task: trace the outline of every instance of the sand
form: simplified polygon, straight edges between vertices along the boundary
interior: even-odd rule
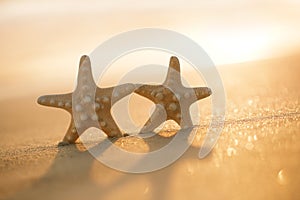
[[[129,174],[120,172],[107,167],[96,160],[86,151],[80,143],[71,146],[57,147],[57,143],[62,139],[70,117],[65,111],[43,107],[36,104],[36,96],[27,96],[11,99],[1,100],[0,105],[1,114],[0,129],[1,138],[0,143],[0,199],[150,199],[299,199],[300,175],[300,112],[299,107],[300,87],[299,83],[300,65],[300,56],[282,58],[238,64],[219,68],[227,96],[226,123],[217,145],[209,156],[201,160],[197,156],[198,152],[209,122],[209,99],[200,103],[203,113],[199,130],[193,144],[183,156],[172,165],[158,171],[142,174]],[[171,123],[168,129],[172,130],[147,141],[128,138],[117,141],[117,145],[123,144],[125,149],[143,152],[160,147],[170,140],[169,135],[174,133]]]

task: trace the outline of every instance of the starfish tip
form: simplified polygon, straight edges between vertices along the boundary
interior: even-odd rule
[[[207,92],[209,96],[210,95],[212,94],[212,90],[209,88],[207,88]]]
[[[78,65],[82,66],[83,62],[86,61],[90,62],[89,56],[85,55],[84,55],[82,56],[81,56],[80,60],[80,64]]]
[[[175,56],[171,56],[170,59],[172,61],[178,61],[178,58]]]
[[[66,141],[62,141],[58,143],[57,146],[60,147],[66,146],[72,144]]]
[[[170,59],[170,66],[175,66],[179,65],[179,59],[175,56],[171,56]]]
[[[37,103],[41,105],[44,105],[45,101],[45,96],[41,96],[37,99]]]

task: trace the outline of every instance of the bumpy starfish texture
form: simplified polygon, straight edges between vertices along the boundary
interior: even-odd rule
[[[99,88],[95,83],[92,76],[91,63],[88,56],[82,56],[80,60],[78,76],[77,86],[74,92],[65,94],[40,96],[38,99],[38,103],[42,105],[64,109],[71,114],[71,121],[68,129],[63,139],[64,140],[58,144],[62,145],[74,143],[79,138],[79,133],[83,133],[87,129],[91,127],[100,127],[105,134],[109,137],[121,137],[122,133],[111,115],[111,108],[117,101],[130,94],[134,91],[135,85],[129,83],[108,88]],[[75,111],[77,115],[74,115]]]
[[[152,132],[156,128],[162,123],[167,120],[173,120],[183,128],[187,128],[193,126],[189,110],[190,105],[199,100],[211,95],[211,89],[207,87],[188,88],[184,86],[181,81],[180,70],[180,66],[178,58],[173,56],[170,59],[169,67],[166,79],[162,85],[143,85],[138,88],[134,92],[150,100],[156,104],[156,107],[153,113],[145,124],[140,133]]]

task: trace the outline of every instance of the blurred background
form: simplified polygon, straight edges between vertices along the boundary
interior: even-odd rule
[[[0,76],[0,99],[4,99],[32,94],[36,95],[42,92],[59,92],[73,89],[80,55],[91,53],[100,44],[114,35],[134,29],[149,27],[174,30],[187,36],[198,43],[208,54],[217,66],[228,64],[237,63],[298,54],[300,47],[300,28],[299,24],[300,14],[300,2],[295,0],[257,1],[188,1],[171,0],[161,1],[140,1],[132,0],[110,1],[93,1],[45,0],[41,1],[35,0],[20,1],[14,0],[1,0],[0,5],[0,65],[1,69]],[[167,65],[168,57],[163,62]]]

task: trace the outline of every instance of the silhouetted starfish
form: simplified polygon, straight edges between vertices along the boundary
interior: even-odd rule
[[[76,141],[79,136],[76,128],[79,128],[81,133],[85,130],[91,127],[96,127],[100,125],[100,128],[110,137],[121,137],[122,133],[115,122],[110,112],[112,105],[124,97],[132,93],[136,86],[132,84],[125,84],[114,87],[106,88],[99,88],[95,83],[92,76],[91,63],[88,56],[82,56],[80,60],[77,86],[74,92],[65,94],[55,95],[49,95],[38,97],[38,103],[42,105],[53,107],[61,108],[67,111],[71,114],[71,122],[62,142],[58,145],[63,145],[73,143]],[[77,112],[78,119],[74,120],[74,111]],[[75,126],[75,120],[76,122],[76,127]]]
[[[202,99],[211,95],[211,90],[207,87],[187,88],[183,85],[181,81],[180,70],[180,66],[178,58],[173,56],[170,59],[169,67],[166,79],[162,85],[142,85],[134,92],[152,101],[157,105],[153,113],[142,129],[140,133],[151,132],[156,128],[162,123],[167,120],[173,120],[179,124],[183,128],[192,127],[192,121],[190,116],[189,109],[190,105],[196,101]]]

